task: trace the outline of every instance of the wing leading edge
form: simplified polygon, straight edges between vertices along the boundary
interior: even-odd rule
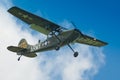
[[[31,26],[31,28],[44,34],[47,35],[52,31],[56,31],[57,33],[57,30],[61,28],[60,26],[56,24],[45,19],[43,19],[43,18],[28,12],[17,7],[13,7],[9,9],[8,12],[20,19],[25,22]]]
[[[102,41],[89,36],[85,35],[83,36],[79,36],[77,40],[75,41],[78,43],[90,45],[99,47],[107,45],[108,43]]]

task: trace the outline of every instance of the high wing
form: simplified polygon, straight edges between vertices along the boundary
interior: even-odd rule
[[[54,31],[59,32],[59,30],[61,27],[60,26],[45,19],[43,19],[43,18],[28,12],[17,7],[13,7],[9,9],[8,12],[17,17],[31,26],[29,27],[44,34],[47,35],[51,32]]]
[[[78,43],[80,43],[90,45],[99,47],[107,45],[108,43],[102,41],[89,36],[83,34],[83,36],[79,36],[76,41]]]

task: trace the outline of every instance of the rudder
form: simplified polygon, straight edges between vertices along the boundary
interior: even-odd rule
[[[25,39],[21,39],[18,45],[18,47],[23,48],[27,48],[28,46],[28,44],[26,40]]]

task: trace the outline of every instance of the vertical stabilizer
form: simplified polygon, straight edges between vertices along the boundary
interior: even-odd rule
[[[25,39],[21,39],[18,45],[18,47],[23,48],[27,48],[28,46],[28,44],[26,40]]]

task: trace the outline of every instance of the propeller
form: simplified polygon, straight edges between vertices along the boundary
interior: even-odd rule
[[[77,29],[77,27],[73,21],[70,21],[71,23],[74,27],[75,28]]]
[[[75,29],[77,29],[81,35],[85,38],[84,34],[80,31],[74,23],[72,20],[71,23]]]

